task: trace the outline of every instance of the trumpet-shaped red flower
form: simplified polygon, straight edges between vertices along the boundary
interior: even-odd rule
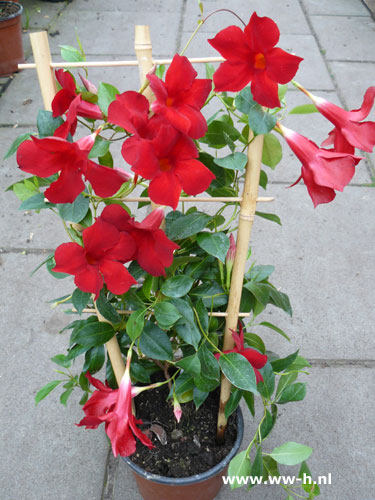
[[[259,104],[271,108],[280,106],[278,94],[278,83],[285,84],[293,78],[297,71],[302,58],[290,54],[275,46],[279,40],[280,32],[275,22],[267,17],[260,17],[254,12],[243,32],[238,26],[230,26],[221,31],[212,39],[207,40],[226,60],[219,67],[213,77],[216,91],[241,91],[250,81],[252,95]]]
[[[361,108],[357,110],[347,111],[324,99],[314,95],[304,89],[303,90],[311,99],[321,114],[336,126],[329,134],[329,136],[321,145],[326,146],[333,144],[335,151],[353,154],[355,147],[367,152],[372,152],[375,144],[375,122],[368,121],[362,122],[368,115],[373,106],[375,98],[375,87],[371,87],[366,90]]]
[[[134,136],[124,142],[122,152],[124,159],[131,165],[134,172],[146,179],[151,180],[148,191],[151,200],[158,204],[167,205],[176,209],[182,189],[186,194],[195,195],[207,190],[215,175],[197,159],[198,153],[193,141],[169,125],[161,125],[155,137],[151,140],[147,140]]]
[[[98,219],[93,225],[85,229],[82,234],[83,242],[83,247],[74,242],[61,244],[55,251],[55,259],[56,265],[52,271],[70,274],[75,276],[74,282],[79,289],[85,292],[94,293],[96,300],[105,282],[109,290],[115,294],[122,294],[127,292],[136,281],[122,264],[131,259],[135,251],[134,239],[125,233],[121,233],[114,226]]]
[[[179,246],[167,238],[164,232],[160,227],[164,217],[164,213],[162,208],[158,208],[154,210],[141,222],[137,222],[129,216],[128,212],[119,205],[113,204],[105,207],[101,215],[100,219],[115,226],[119,231],[128,235],[133,239],[135,250],[130,260],[136,260],[141,267],[153,276],[165,275],[165,268],[169,267],[173,261],[173,251],[179,249]]]
[[[173,59],[166,73],[164,82],[154,74],[147,75],[151,88],[155,95],[156,99],[151,106],[153,112],[164,117],[178,130],[195,139],[203,137],[207,130],[207,123],[200,111],[204,104],[212,88],[212,83],[210,79],[196,79],[197,73],[187,58],[176,54]]]
[[[131,386],[130,371],[130,356],[128,356],[125,373],[122,378],[119,389],[113,390],[106,386],[101,382],[93,377],[88,372],[86,375],[91,384],[97,389],[83,407],[86,416],[76,426],[85,426],[86,429],[96,429],[101,423],[105,422],[105,430],[111,442],[114,456],[128,456],[134,453],[136,449],[136,437],[145,445],[150,449],[154,447],[150,439],[136,426],[142,424],[142,420],[137,420],[132,413],[131,398],[138,394],[137,388]]]
[[[303,179],[315,207],[322,203],[328,203],[336,197],[335,190],[342,191],[352,178],[355,171],[355,167],[362,158],[346,153],[332,151],[320,148],[313,142],[301,135],[279,124],[278,125],[289,146],[301,162],[302,166],[301,175],[293,185],[293,186]]]
[[[149,102],[145,96],[135,91],[127,91],[118,95],[117,94],[114,101],[109,105],[108,112],[108,121],[121,127],[130,133],[137,135],[144,138],[148,138],[149,134],[148,124],[149,125],[148,115],[149,113]]]
[[[115,170],[95,163],[87,158],[95,140],[95,133],[72,143],[60,137],[49,137],[41,139],[32,136],[30,140],[23,142],[17,150],[17,161],[21,170],[44,178],[60,172],[59,178],[51,184],[45,192],[45,196],[51,203],[72,203],[85,187],[82,175],[90,182],[97,196],[107,197],[116,193],[124,182],[130,179],[130,175],[123,171]]]
[[[232,353],[233,352],[238,353],[245,357],[252,366],[254,370],[256,378],[256,384],[264,380],[259,370],[261,368],[267,363],[267,356],[258,352],[257,350],[250,348],[246,348],[244,345],[244,334],[242,325],[239,321],[239,334],[233,330],[231,330],[233,339],[235,340],[236,347],[232,349],[223,351],[224,354]],[[221,353],[216,353],[214,358],[219,359]]]

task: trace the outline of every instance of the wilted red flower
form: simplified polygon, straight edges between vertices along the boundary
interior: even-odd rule
[[[79,289],[85,292],[94,293],[96,300],[105,282],[109,290],[115,294],[122,294],[127,292],[132,285],[137,283],[123,264],[131,259],[135,251],[134,239],[125,233],[121,233],[112,225],[98,219],[93,225],[85,229],[82,234],[83,242],[83,247],[74,242],[61,244],[55,251],[55,259],[56,265],[52,271],[70,274],[75,276],[74,282]]]
[[[368,88],[365,94],[361,108],[356,110],[347,111],[320,97],[316,96],[299,86],[302,91],[311,98],[317,108],[322,115],[335,125],[335,128],[329,133],[329,137],[322,143],[322,146],[334,145],[335,151],[353,154],[356,147],[367,152],[372,152],[375,144],[375,122],[368,121],[362,122],[369,114],[373,106],[375,98],[375,87]]]
[[[105,207],[101,215],[100,219],[115,226],[119,231],[129,235],[134,240],[134,252],[130,260],[136,260],[141,267],[153,276],[165,275],[165,268],[169,267],[173,261],[173,251],[179,249],[179,246],[167,238],[164,232],[160,227],[164,217],[164,213],[162,208],[158,208],[154,210],[141,222],[137,222],[129,216],[128,212],[119,205],[112,204]]]
[[[51,184],[44,193],[46,198],[53,203],[72,203],[85,187],[82,175],[91,183],[94,191],[98,196],[105,197],[111,196],[117,192],[123,183],[130,179],[130,175],[123,171],[115,170],[105,166],[99,165],[88,159],[88,155],[94,143],[96,134],[92,134],[72,143],[60,137],[50,137],[39,139],[31,135],[32,140],[24,141],[17,150],[17,161],[21,170],[44,178],[60,172],[59,178]]]
[[[238,26],[230,26],[221,31],[212,39],[207,40],[226,60],[219,67],[213,77],[216,91],[241,91],[250,81],[252,95],[259,104],[271,108],[280,106],[278,94],[278,83],[286,84],[293,78],[297,71],[302,58],[290,54],[275,46],[279,40],[280,32],[275,22],[267,17],[260,17],[254,12],[243,32]]]
[[[215,176],[207,167],[197,160],[198,152],[192,140],[169,125],[161,125],[156,136],[151,140],[147,140],[134,136],[125,141],[122,148],[123,157],[132,166],[132,170],[137,174],[150,181],[148,192],[152,201],[158,204],[170,206],[174,209],[177,207],[181,191],[191,195],[196,195],[206,190]]]
[[[152,90],[155,95],[156,99],[151,106],[152,111],[156,114],[164,117],[178,130],[195,139],[203,137],[207,130],[207,124],[205,119],[200,110],[203,106],[212,88],[212,83],[210,79],[196,79],[197,74],[187,57],[176,54],[173,59],[166,73],[164,82],[154,74],[147,75]]]
[[[121,381],[119,389],[112,390],[101,382],[93,377],[88,372],[86,375],[91,384],[97,389],[83,407],[86,416],[76,426],[85,426],[86,429],[96,429],[101,423],[105,422],[105,430],[111,442],[114,456],[129,456],[135,452],[136,446],[135,436],[145,445],[150,449],[154,447],[150,439],[136,426],[142,424],[142,420],[137,420],[132,413],[132,406],[131,401],[134,396],[138,394],[137,388],[131,386],[130,371],[130,367],[131,351],[127,360],[126,369]]]
[[[239,334],[233,330],[231,330],[233,339],[235,340],[236,347],[232,349],[223,351],[224,354],[233,353],[231,352],[238,353],[245,357],[252,366],[254,370],[256,378],[256,384],[264,380],[259,370],[261,368],[267,363],[267,356],[258,352],[257,350],[250,348],[246,348],[244,345],[244,333],[242,324],[239,321]],[[214,358],[219,359],[221,354],[220,353],[216,353]]]
[[[344,187],[350,182],[355,172],[355,167],[362,158],[346,153],[332,151],[320,148],[313,142],[301,135],[279,124],[277,124],[282,134],[286,140],[289,146],[301,162],[302,166],[301,175],[293,185],[293,186],[303,179],[315,207],[322,203],[327,203],[333,200],[336,195],[334,190],[343,191]]]

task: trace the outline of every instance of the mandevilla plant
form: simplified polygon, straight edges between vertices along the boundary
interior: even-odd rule
[[[217,68],[206,64],[206,78],[200,78],[183,52],[175,55],[164,76],[164,66],[153,68],[139,92],[129,90],[122,92],[106,82],[96,86],[80,74],[82,86],[70,71],[56,70],[59,89],[52,103],[52,112],[40,111],[37,120],[38,134],[24,134],[9,148],[8,157],[17,150],[17,162],[22,171],[32,175],[9,188],[22,200],[22,210],[50,210],[61,219],[70,241],[61,243],[43,263],[56,279],[74,276],[73,293],[55,300],[56,304],[71,304],[78,317],[63,329],[71,331],[67,351],[52,358],[63,378],[48,383],[35,395],[38,403],[60,384],[64,389],[59,400],[65,405],[75,388],[82,389],[83,418],[77,425],[93,430],[103,423],[115,456],[130,456],[136,451],[137,439],[151,450],[158,442],[134,412],[138,394],[168,385],[169,392],[165,405],[172,407],[177,423],[183,422],[185,404],[193,401],[197,409],[222,385],[217,439],[222,441],[228,420],[242,400],[255,419],[257,406],[263,406],[251,443],[230,462],[229,475],[237,477],[231,488],[242,487],[241,477],[250,476],[264,479],[279,475],[279,464],[293,466],[301,463],[299,475],[310,475],[306,462],[312,451],[311,447],[289,441],[268,452],[263,445],[276,423],[279,405],[304,399],[307,384],[296,380],[310,365],[297,351],[281,359],[265,345],[257,329],[265,327],[289,340],[287,334],[277,326],[258,317],[270,305],[293,315],[288,297],[270,282],[274,267],[253,263],[245,241],[246,272],[241,274],[236,265],[242,243],[234,241],[241,207],[242,183],[250,168],[246,152],[260,137],[264,142],[262,164],[274,169],[282,157],[278,135],[282,136],[303,165],[295,183],[302,179],[315,206],[332,201],[351,180],[361,156],[355,156],[355,148],[371,152],[375,144],[375,122],[364,121],[375,100],[375,86],[367,89],[361,109],[348,111],[312,94],[293,79],[303,59],[278,48],[279,31],[274,21],[253,13],[245,27],[229,26],[208,41],[225,59]],[[321,147],[281,123],[289,113],[320,112],[334,127]],[[212,216],[192,206],[186,210],[185,200],[204,192],[220,204]],[[283,486],[290,498],[312,498],[319,494],[319,486],[302,481],[296,486]],[[285,100],[289,81],[313,102],[289,111]],[[233,325],[226,323],[234,280],[240,280],[238,307]],[[84,60],[84,54],[70,46],[61,48],[64,60]],[[123,165],[114,164],[110,147],[120,140]],[[220,110],[206,120],[202,108],[212,101],[220,102]],[[263,170],[257,173],[261,188],[267,187],[267,173]],[[258,216],[280,223],[277,215],[256,211]],[[138,210],[130,209],[132,192],[138,194]],[[151,103],[143,94],[148,85],[153,95]],[[196,31],[211,15],[201,20]]]

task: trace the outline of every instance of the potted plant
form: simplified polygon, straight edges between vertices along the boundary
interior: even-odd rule
[[[22,36],[21,15],[23,11],[22,5],[18,3],[10,1],[0,1],[0,76],[8,75],[18,70],[18,64],[24,62],[24,58],[22,42]]]
[[[70,333],[67,351],[52,358],[63,378],[50,382],[35,395],[38,403],[58,386],[64,387],[59,400],[65,405],[75,388],[82,391],[83,418],[77,425],[94,430],[103,424],[115,456],[123,456],[135,472],[144,499],[192,498],[207,500],[214,498],[225,476],[232,488],[257,485],[281,476],[279,467],[299,465],[298,482],[293,488],[281,483],[290,498],[312,498],[319,494],[319,486],[312,481],[306,461],[313,450],[306,444],[288,442],[269,450],[264,442],[276,424],[279,405],[304,400],[307,385],[297,379],[310,365],[297,351],[281,358],[260,338],[260,325],[290,340],[281,327],[258,319],[266,307],[276,307],[292,315],[289,297],[272,283],[273,266],[252,262],[247,245],[254,215],[278,222],[277,215],[255,211],[259,183],[265,189],[268,177],[259,164],[275,167],[282,155],[278,135],[282,136],[303,165],[296,182],[303,180],[314,205],[333,202],[336,190],[342,191],[350,181],[361,158],[355,154],[355,148],[371,152],[375,143],[375,123],[364,121],[374,104],[375,87],[367,89],[361,109],[348,112],[315,95],[293,80],[302,58],[278,48],[279,31],[274,20],[253,13],[243,27],[229,26],[208,41],[225,58],[216,71],[208,64],[205,78],[200,78],[183,52],[174,56],[169,68],[159,67],[150,72],[140,91],[120,91],[106,82],[96,86],[80,74],[82,86],[69,71],[55,71],[59,87],[50,112],[40,111],[37,136],[24,134],[11,146],[8,155],[16,151],[18,166],[32,176],[9,187],[22,198],[21,209],[50,210],[61,218],[70,241],[61,243],[43,263],[56,279],[75,276],[72,294],[54,299],[55,304],[70,304],[69,312],[79,315],[63,329]],[[318,112],[334,126],[323,148],[282,124],[288,112],[286,95],[289,82],[304,93],[309,103],[293,112]],[[241,401],[254,417],[252,440],[238,454],[242,433]],[[187,203],[203,192],[220,203],[212,215]],[[126,165],[114,165],[110,147],[119,140]],[[206,120],[201,111],[205,104],[219,99],[221,109]],[[75,60],[83,55],[71,48],[64,52]],[[151,103],[143,94],[148,85],[154,96]]]

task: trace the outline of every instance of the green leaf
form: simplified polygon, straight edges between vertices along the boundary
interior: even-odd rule
[[[261,170],[260,175],[259,184],[262,188],[266,190],[267,188],[268,181],[268,177],[265,171],[263,170]]]
[[[181,396],[190,391],[194,389],[194,381],[193,377],[189,374],[185,372],[182,372],[178,377],[175,382],[175,391],[180,400]]]
[[[237,170],[241,172],[244,172],[247,161],[247,157],[245,153],[235,152],[223,158],[215,158],[214,163],[224,168],[232,170]]]
[[[271,303],[277,307],[278,307],[284,311],[291,316],[292,316],[292,310],[290,302],[288,296],[284,293],[279,291],[275,288],[271,286],[270,295]]]
[[[93,347],[86,352],[85,357],[85,362],[83,367],[83,371],[85,372],[89,371],[92,375],[93,374],[99,371],[103,366],[105,362],[105,350],[103,345]]]
[[[149,321],[147,321],[141,334],[140,339],[139,346],[141,350],[147,357],[159,360],[171,360],[173,357],[172,345],[166,333],[153,323]]]
[[[310,363],[303,357],[301,356],[297,356],[297,357],[293,363],[288,367],[288,370],[301,370],[306,367],[311,367]]]
[[[72,46],[66,45],[59,45],[62,59],[67,62],[81,62],[85,60],[79,50]]]
[[[3,158],[5,160],[12,156],[17,150],[20,144],[26,140],[29,139],[32,134],[30,133],[24,133],[16,138],[13,142]]]
[[[277,402],[279,404],[284,404],[290,402],[296,401],[300,401],[304,399],[306,395],[306,383],[296,383],[285,387],[282,393]]]
[[[202,299],[200,299],[196,302],[195,306],[195,310],[198,316],[200,326],[206,333],[209,329],[209,321],[208,312],[204,303]]]
[[[251,292],[255,297],[258,302],[259,302],[264,306],[265,306],[269,303],[270,291],[270,287],[268,284],[252,282],[249,282],[244,284],[244,288],[245,288]]]
[[[280,475],[277,462],[272,458],[270,456],[266,455],[267,456],[263,456],[263,466],[264,474],[263,476],[265,480],[267,480],[269,476],[275,477],[279,477]]]
[[[228,401],[225,407],[225,417],[228,419],[233,413],[237,408],[239,404],[243,394],[243,391],[236,388],[234,388],[231,393],[230,399]]]
[[[126,326],[126,331],[131,340],[134,341],[141,335],[144,328],[144,319],[147,309],[143,308],[135,311],[130,315],[127,321]]]
[[[296,465],[308,459],[312,452],[312,448],[308,446],[293,442],[288,442],[274,449],[269,455],[280,464],[289,465],[291,466]]]
[[[108,107],[111,102],[115,100],[116,95],[120,94],[119,90],[111,84],[100,82],[98,89],[98,104],[100,108],[104,115],[108,116]]]
[[[261,370],[263,378],[263,382],[259,382],[258,386],[258,390],[263,397],[270,400],[274,391],[275,387],[275,377],[271,363],[268,361],[265,366]]]
[[[108,153],[110,146],[110,141],[98,135],[95,140],[94,144],[88,156],[90,159],[94,158],[103,157]]]
[[[195,212],[190,214],[184,215],[173,220],[170,222],[168,221],[172,220],[167,218],[166,233],[169,239],[173,240],[173,241],[189,237],[196,234],[206,227],[206,226],[211,219],[211,216],[208,215],[201,212]]]
[[[40,402],[43,399],[54,389],[61,383],[64,381],[62,380],[55,380],[48,383],[42,388],[38,391],[35,397],[35,402],[36,404]]]
[[[267,408],[266,410],[265,417],[260,427],[260,432],[262,440],[266,438],[269,434],[274,426],[275,422],[275,420],[273,419],[271,414]]]
[[[157,321],[161,326],[168,327],[172,326],[176,321],[182,317],[181,315],[175,306],[169,302],[160,302],[155,305],[154,309],[155,317]]]
[[[205,70],[206,78],[208,79],[212,79],[215,71],[215,67],[211,64],[207,63],[205,63]],[[203,5],[201,1],[202,0],[198,0],[200,5],[201,11],[202,15],[203,13]]]
[[[254,394],[251,392],[246,392],[243,392],[243,397],[253,417],[255,416],[255,415]]]
[[[240,134],[233,126],[230,122],[225,122],[219,119],[220,120],[214,120],[208,125],[208,129],[204,137],[199,142],[205,143],[212,147],[216,149],[220,149],[228,145],[228,138],[230,142],[235,141],[239,138]]]
[[[281,396],[284,390],[287,386],[292,384],[298,377],[298,372],[293,372],[295,373],[290,373],[286,375],[281,374],[277,388],[276,393],[276,400]]]
[[[247,455],[247,449],[238,454],[233,458],[229,464],[228,472],[228,476],[235,478],[234,482],[230,486],[232,490],[244,486],[246,480],[251,473],[251,462]]]
[[[52,361],[60,366],[65,367],[63,368],[68,368],[72,365],[71,364],[70,360],[64,355],[62,353],[51,358],[51,362]]]
[[[87,347],[93,347],[105,344],[108,341],[115,335],[115,331],[110,323],[103,322],[92,322],[94,323],[89,323],[82,327],[73,338],[72,340],[82,346]]]
[[[260,481],[263,475],[263,466],[262,453],[262,449],[260,445],[257,449],[256,453],[251,469],[251,474],[252,478],[259,478],[259,482]],[[251,482],[250,485],[248,489],[250,489],[253,485]]]
[[[247,279],[252,280],[250,281],[260,282],[265,280],[274,272],[275,268],[274,266],[270,265],[259,265],[251,268],[251,270],[245,275]]]
[[[256,135],[266,134],[273,129],[277,121],[277,117],[263,110],[262,106],[257,103],[253,98],[250,88],[246,87],[236,96],[235,103],[236,107],[242,112],[248,115],[249,119],[249,125]]]
[[[304,461],[301,465],[299,472],[298,477],[302,480],[301,485],[305,492],[318,496],[320,495],[320,489],[318,485],[313,481],[311,473],[309,468],[306,462]]]
[[[212,307],[219,307],[227,304],[228,300],[228,295],[225,291],[219,284],[215,282],[210,282],[213,284],[207,283],[194,288],[190,294],[191,298],[197,298],[201,299],[205,307],[209,309]]]
[[[63,119],[59,116],[54,118],[51,111],[39,110],[37,118],[37,125],[39,136],[39,138],[49,137],[53,135],[56,129],[63,123]]]
[[[209,392],[205,392],[200,390],[196,387],[194,387],[193,392],[193,400],[197,411],[207,398],[209,394]]]
[[[43,193],[38,193],[28,198],[28,199],[22,202],[19,208],[21,210],[31,210],[36,209],[34,210],[46,209],[55,206],[54,204],[47,202],[44,201],[45,198]]]
[[[175,329],[178,334],[187,344],[192,345],[197,349],[201,338],[201,334],[195,322],[195,317],[193,309],[190,303],[186,300],[177,298],[171,300],[181,315],[182,317],[175,326]]]
[[[255,374],[251,365],[244,356],[237,353],[228,353],[220,356],[219,360],[220,368],[232,385],[241,389],[255,393],[258,393]]]
[[[81,193],[74,201],[73,203],[58,204],[58,211],[60,216],[63,220],[75,223],[79,222],[84,218],[88,211],[90,202],[89,197],[84,197]]]
[[[165,72],[165,65],[161,64],[157,66],[155,73],[158,78],[163,79],[163,76]]]
[[[273,369],[276,372],[280,372],[286,369],[287,368],[294,362],[298,355],[299,350],[296,351],[296,352],[283,358],[279,359],[277,359],[271,362]]]
[[[36,187],[34,183],[30,182],[29,183],[27,179],[26,180],[16,183],[9,187],[13,190],[13,191],[19,200],[24,201],[28,199],[39,192],[38,188]]]
[[[301,105],[294,107],[290,112],[289,110],[289,114],[308,114],[318,112],[318,110],[315,105],[311,103],[312,104],[307,104]]]
[[[176,366],[180,367],[185,371],[192,375],[193,377],[198,376],[201,372],[201,364],[199,358],[197,354],[193,354],[195,355],[185,357],[180,360],[176,362]]]
[[[161,289],[162,293],[167,296],[173,298],[177,298],[185,296],[190,290],[195,280],[188,276],[184,275],[178,275],[172,277],[168,279],[162,284]]]
[[[113,324],[121,323],[121,316],[108,300],[105,295],[104,291],[102,289],[96,303],[97,307],[100,314],[108,321]]]
[[[255,214],[258,216],[267,220],[269,220],[276,223],[282,226],[280,218],[275,214],[256,211]]]
[[[269,322],[263,321],[265,322],[262,322],[258,325],[264,326],[268,328],[273,330],[281,335],[289,341],[290,341],[290,339],[289,337],[283,330]]]
[[[53,255],[51,255],[49,259],[46,262],[46,267],[48,271],[54,278],[59,279],[63,279],[70,276],[69,274],[56,272],[52,271],[56,264]]]
[[[226,256],[228,252],[230,243],[229,238],[226,234],[222,232],[212,233],[206,232],[202,232],[197,235],[197,241],[199,246],[209,254],[217,257],[220,261],[225,262]]]
[[[72,302],[74,307],[80,315],[82,315],[81,314],[83,310],[87,305],[90,299],[90,293],[84,292],[77,288],[76,288],[72,295]]]
[[[73,392],[73,388],[69,388],[61,394],[60,399],[60,403],[66,406],[68,399],[72,393]]]
[[[273,134],[268,133],[264,135],[264,140],[262,156],[262,163],[268,166],[273,169],[281,161],[282,157],[282,148],[280,142],[277,137]]]
[[[244,338],[246,342],[249,346],[254,348],[261,352],[263,354],[265,354],[266,350],[263,340],[257,335],[253,333],[248,333],[247,331],[244,335]]]
[[[211,353],[204,343],[199,349],[198,354],[201,364],[201,371],[200,375],[194,378],[194,382],[197,388],[205,392],[210,392],[218,386],[220,382],[220,371],[219,366],[212,352]]]

